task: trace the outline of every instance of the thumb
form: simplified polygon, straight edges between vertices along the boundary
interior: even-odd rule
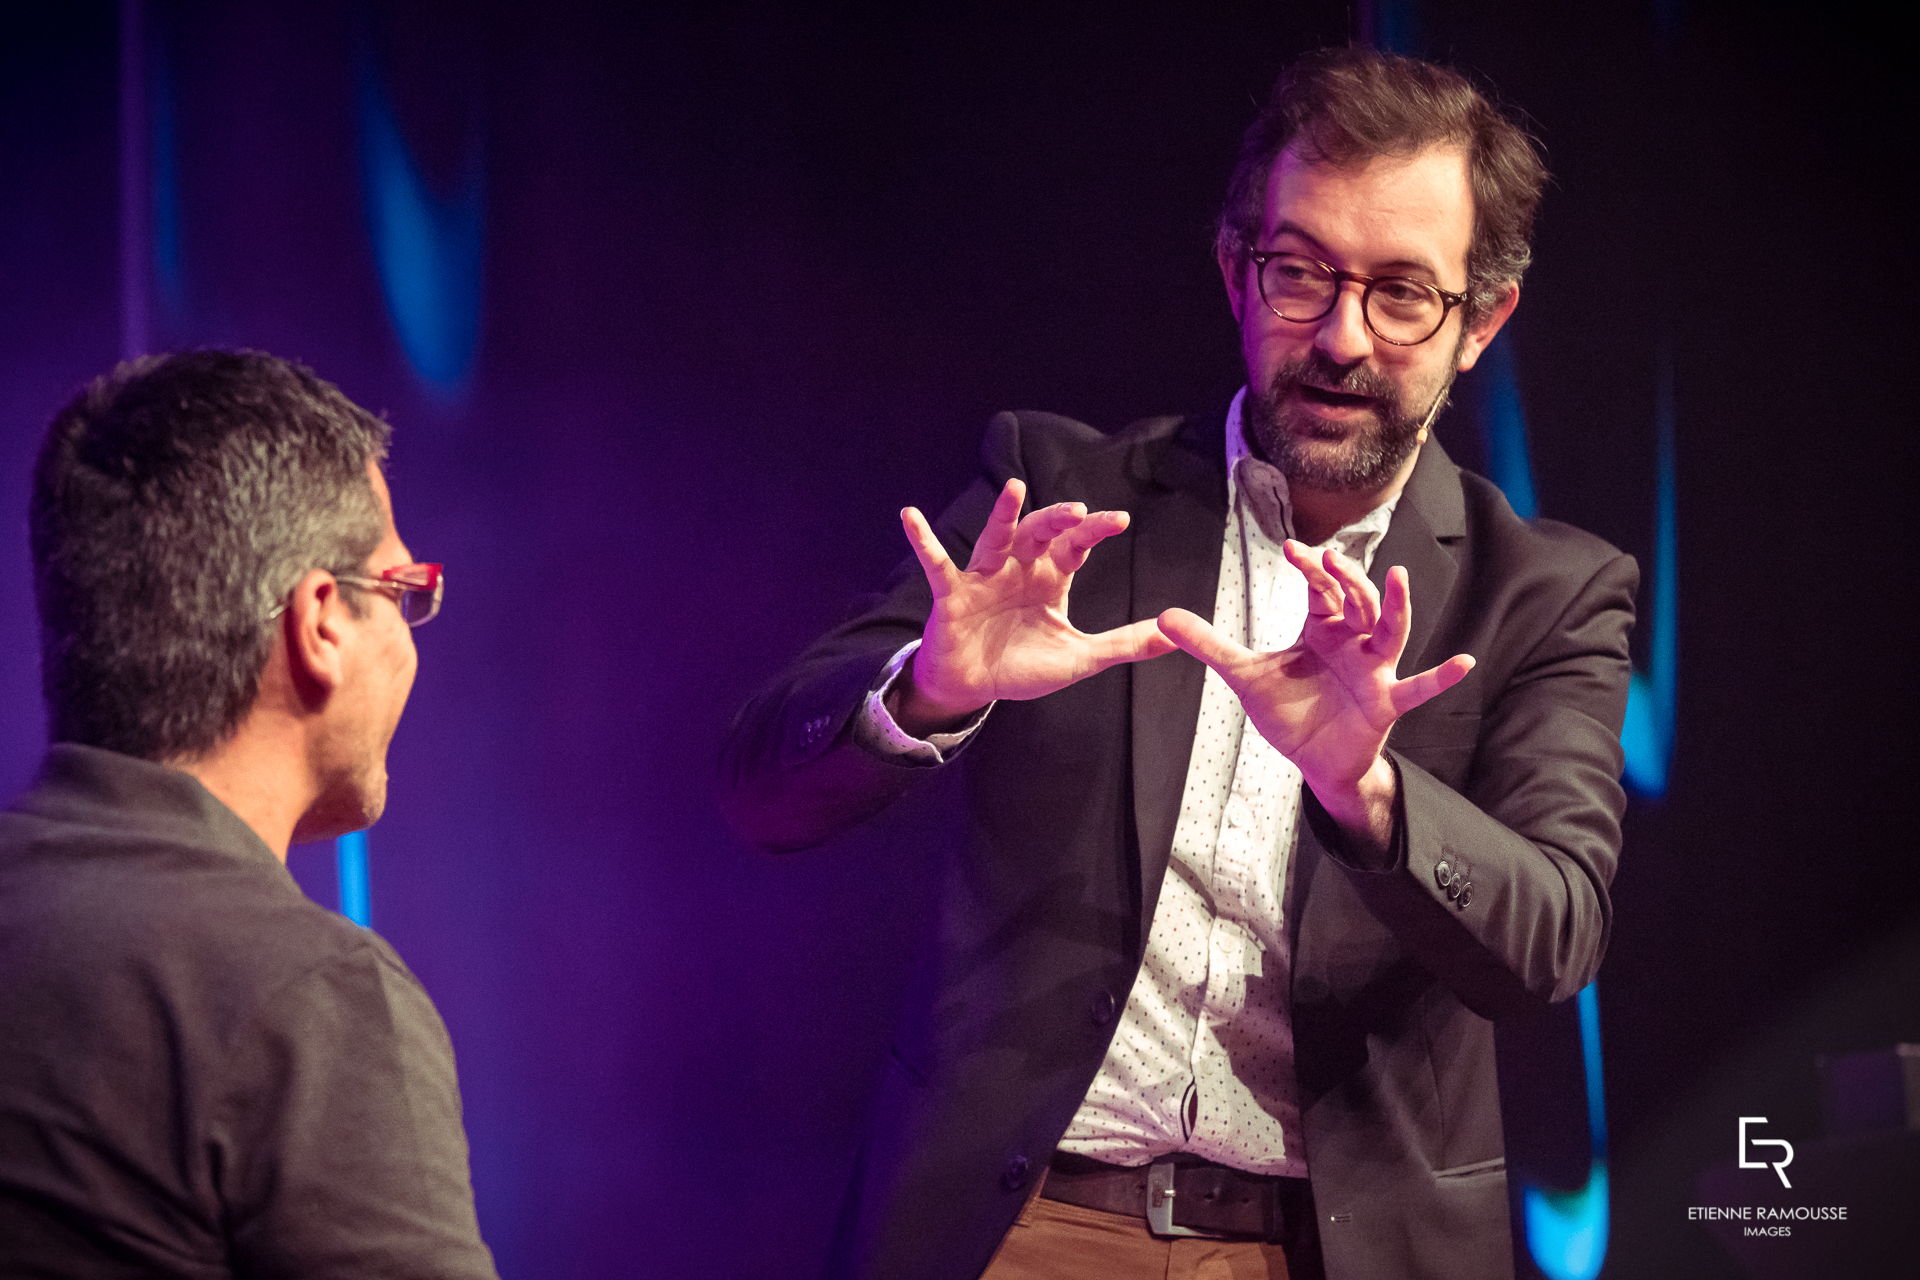
[[[1155,619],[1146,619],[1087,637],[1099,670],[1121,663],[1145,660],[1173,652],[1175,646],[1160,630]]]
[[[1226,669],[1248,656],[1249,652],[1217,631],[1210,623],[1188,610],[1175,608],[1158,615],[1159,630],[1178,647],[1224,675]]]
[[[1395,717],[1402,715],[1453,687],[1473,669],[1475,661],[1470,655],[1460,654],[1435,667],[1396,683],[1391,692],[1391,700]]]

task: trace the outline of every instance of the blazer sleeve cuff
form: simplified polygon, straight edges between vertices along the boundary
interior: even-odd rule
[[[1365,874],[1390,874],[1404,870],[1407,864],[1406,822],[1404,788],[1399,761],[1391,751],[1385,755],[1393,770],[1395,782],[1391,831],[1384,850],[1370,847],[1364,842],[1352,840],[1320,803],[1309,788],[1302,788],[1304,814],[1310,829],[1321,846],[1334,861],[1350,871]]]

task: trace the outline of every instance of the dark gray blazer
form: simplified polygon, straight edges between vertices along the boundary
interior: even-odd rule
[[[1397,563],[1411,575],[1414,624],[1402,674],[1466,651],[1479,663],[1459,686],[1401,719],[1388,742],[1403,794],[1392,868],[1366,872],[1343,858],[1336,831],[1309,797],[1291,897],[1292,1013],[1306,1153],[1331,1280],[1437,1277],[1480,1280],[1510,1273],[1511,1253],[1491,1018],[1571,996],[1593,977],[1607,942],[1623,795],[1618,784],[1635,572],[1633,560],[1575,528],[1517,518],[1497,490],[1426,444],[1375,560],[1375,581]],[[921,985],[887,1064],[837,1241],[834,1276],[959,1280],[979,1274],[1048,1160],[1100,1065],[1137,971],[1170,849],[1205,668],[1178,654],[1102,673],[1041,700],[998,704],[961,756],[970,798],[968,830],[928,839],[947,859]],[[1131,531],[1100,546],[1074,582],[1069,615],[1091,632],[1183,607],[1211,616],[1227,511],[1222,419],[1149,418],[1110,436],[1054,415],[1009,412],[994,419],[983,447],[983,474],[935,523],[945,547],[963,565],[1003,479],[1024,476],[1033,507],[1070,499],[1133,513]],[[878,758],[853,742],[849,724],[889,655],[921,632],[931,602],[917,565],[908,560],[875,606],[822,639],[739,714],[723,760],[726,806],[737,831],[766,848],[795,849],[824,840],[881,808],[926,772]]]

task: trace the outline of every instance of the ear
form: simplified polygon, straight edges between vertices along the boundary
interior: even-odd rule
[[[1224,282],[1231,309],[1238,324],[1244,324],[1250,262],[1243,254],[1233,251],[1216,249],[1216,261]]]
[[[290,677],[304,701],[322,702],[340,687],[345,677],[345,645],[351,613],[340,587],[331,574],[319,569],[309,571],[294,588],[281,621]]]
[[[1458,372],[1466,372],[1474,366],[1480,355],[1491,342],[1517,306],[1519,295],[1519,284],[1510,282],[1489,312],[1473,327],[1468,329],[1462,340],[1457,365]]]

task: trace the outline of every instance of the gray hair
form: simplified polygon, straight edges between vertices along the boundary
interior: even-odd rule
[[[386,520],[367,474],[368,463],[385,461],[390,428],[301,365],[253,351],[200,350],[131,360],[94,380],[53,418],[37,461],[28,513],[50,736],[156,761],[193,760],[228,738],[253,706],[273,634],[268,615],[309,569],[359,573],[386,533]]]

